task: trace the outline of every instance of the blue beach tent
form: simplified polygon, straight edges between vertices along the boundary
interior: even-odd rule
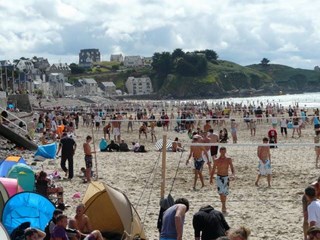
[[[13,178],[18,180],[18,184],[21,186],[24,191],[34,191],[35,187],[35,176],[34,172],[31,167],[28,166],[28,165],[21,163],[15,164],[17,165],[12,166],[7,175],[8,178]]]
[[[21,192],[11,197],[6,203],[3,210],[2,215],[2,222],[6,229],[9,234],[16,228],[20,225],[25,222],[30,222],[30,226],[44,231],[46,225],[52,217],[55,207],[53,203],[47,198],[37,193],[33,192]]]
[[[52,144],[42,145],[38,146],[37,153],[36,151],[35,156],[40,156],[49,159],[54,159],[56,154],[57,148],[57,144],[55,143],[50,143]]]
[[[9,171],[12,167],[18,163],[22,163],[26,164],[26,162],[22,157],[18,156],[9,156],[1,163],[0,168],[0,177],[6,177]]]

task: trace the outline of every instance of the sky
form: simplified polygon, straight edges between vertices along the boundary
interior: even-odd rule
[[[215,51],[221,60],[228,60],[242,65],[257,64],[264,58],[268,58],[271,63],[286,65],[297,68],[311,69],[320,64],[320,1],[310,0],[160,0],[9,0],[0,0],[0,60],[11,60],[23,57],[31,58],[35,56],[48,58],[50,63],[62,62],[71,63],[78,63],[78,56],[80,49],[93,48],[99,48],[103,61],[108,61],[111,54],[136,55],[150,57],[156,52],[166,51],[171,52],[178,48],[187,51],[210,49]]]

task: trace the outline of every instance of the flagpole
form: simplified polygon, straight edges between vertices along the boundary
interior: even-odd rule
[[[97,161],[96,150],[95,143],[94,130],[94,126],[92,126],[92,133],[93,147],[95,159],[95,163],[96,175],[95,180],[98,180],[98,166]]]
[[[160,195],[161,199],[163,199],[165,194],[166,178],[166,153],[167,147],[166,149],[167,143],[167,135],[163,135],[162,148],[162,167],[161,184],[161,190]]]

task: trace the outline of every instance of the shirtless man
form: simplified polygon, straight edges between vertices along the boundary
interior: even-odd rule
[[[257,187],[261,176],[262,175],[267,175],[268,188],[269,187],[271,187],[271,172],[272,174],[271,165],[271,161],[270,146],[268,145],[264,146],[258,146],[257,153],[257,155],[259,159],[258,172],[259,170],[255,184]],[[268,144],[268,142],[269,142],[267,137],[266,137],[264,138],[263,139],[263,144]]]
[[[206,120],[206,124],[204,125],[203,129],[205,133],[208,133],[211,128],[212,128],[210,122],[210,120]]]
[[[85,237],[85,239],[103,240],[103,238],[101,232],[98,230],[96,230],[92,231],[92,229],[89,218],[85,213],[84,215],[85,205],[83,204],[79,204],[76,209],[76,214],[74,218],[69,220],[69,228],[72,228],[78,230],[83,237]]]
[[[151,139],[152,143],[155,139],[156,142],[157,140],[155,133],[156,121],[151,121],[150,123],[150,127]]]
[[[212,169],[211,164],[211,158],[208,156],[211,156],[210,149],[212,147],[208,146],[204,146],[206,153],[207,151],[207,155],[206,156],[204,152],[203,151],[202,156],[203,158],[207,164],[208,165],[209,175],[210,177],[211,169]],[[203,143],[210,143],[210,139],[208,138],[207,133],[202,133],[201,135],[202,137],[200,141]]]
[[[84,158],[85,160],[86,170],[85,174],[86,178],[86,182],[90,182],[91,181],[91,177],[92,161],[92,154],[96,152],[92,151],[91,152],[91,148],[90,143],[92,139],[92,137],[88,135],[86,138],[86,142],[83,144],[83,148],[85,156]]]
[[[214,163],[210,177],[210,184],[213,184],[213,177],[217,169],[217,172],[216,181],[218,193],[220,196],[220,200],[222,204],[222,212],[225,213],[227,212],[226,205],[227,196],[229,193],[229,180],[231,180],[235,178],[235,172],[234,167],[232,161],[232,159],[226,156],[226,149],[225,147],[221,147],[219,151],[220,152],[220,156],[214,162]],[[230,167],[232,174],[229,178],[229,167]]]
[[[210,130],[209,128],[208,138],[211,140],[208,142],[213,143],[218,143],[219,141],[219,135],[213,132],[215,131],[211,128]],[[214,161],[217,156],[218,150],[218,146],[211,146],[210,149],[211,156],[213,161]]]
[[[113,133],[114,137],[114,141],[116,142],[120,142],[121,133],[120,130],[120,126],[121,122],[116,120],[120,120],[121,117],[114,116],[113,120],[111,124],[112,124]]]
[[[204,162],[202,154],[204,151],[204,153],[208,160],[209,158],[207,152],[204,146],[190,146],[190,153],[188,158],[186,162],[186,166],[189,162],[189,160],[192,156],[194,159],[194,182],[193,189],[196,190],[196,183],[199,175],[200,180],[202,184],[202,187],[204,187],[204,182],[202,172]],[[197,134],[193,136],[193,140],[192,143],[201,143],[201,136]]]

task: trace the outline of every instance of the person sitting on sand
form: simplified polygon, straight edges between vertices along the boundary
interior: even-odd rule
[[[224,129],[220,130],[219,135],[220,143],[227,143],[228,141],[228,132],[226,128],[222,128]]]
[[[63,189],[62,187],[57,187],[53,185],[52,184],[50,180],[50,179],[47,178],[47,174],[45,171],[41,171],[37,174],[36,175],[36,182],[35,187],[36,185],[36,191],[41,194],[47,197],[52,194],[56,194],[57,196],[58,202],[58,206],[59,206],[64,209]]]
[[[119,149],[120,149],[118,144],[116,144],[114,140],[111,140],[110,144],[107,146],[107,150],[108,152],[112,152],[117,151],[118,153]]]
[[[177,136],[172,144],[172,151],[175,152],[182,152],[183,150],[181,143],[178,138]]]
[[[124,142],[124,139],[121,139],[121,141],[119,145],[119,148],[120,152],[126,152],[130,151],[130,150],[127,143]]]
[[[79,231],[82,237],[83,235],[84,239],[85,240],[103,240],[103,238],[101,232],[98,230],[92,230],[92,229],[89,218],[85,213],[84,215],[85,205],[83,204],[79,204],[76,208],[76,214],[74,218],[75,219],[70,219],[68,224],[69,228],[75,229]]]

